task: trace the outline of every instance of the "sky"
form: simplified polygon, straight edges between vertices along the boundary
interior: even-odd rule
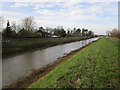
[[[0,2],[0,7],[2,4],[2,8],[0,8],[0,16],[3,16],[6,22],[8,19],[12,24],[12,22],[16,22],[16,24],[20,24],[21,23],[21,19],[25,19],[24,18],[29,16],[33,16],[37,27],[43,26],[44,28],[48,26],[54,28],[58,26],[62,26],[66,29],[68,28],[73,29],[74,27],[77,28],[85,28],[89,30],[91,30],[95,32],[95,34],[106,34],[106,31],[111,30],[115,28],[118,28],[118,3],[116,2],[2,2],[1,4]]]

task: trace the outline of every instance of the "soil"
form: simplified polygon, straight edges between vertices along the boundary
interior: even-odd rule
[[[110,37],[115,40],[120,40],[120,38],[114,37]]]
[[[59,59],[59,60],[47,65],[44,67],[37,70],[33,70],[32,74],[29,75],[22,79],[21,79],[14,83],[10,85],[4,87],[3,90],[5,89],[12,88],[26,88],[32,84],[32,83],[37,81],[39,79],[43,77],[49,73],[51,71],[57,66],[64,62],[66,60],[67,60],[72,57],[78,52],[82,49],[92,44],[93,42],[77,50],[73,51],[65,56],[60,58]],[[95,40],[94,42],[96,42]]]

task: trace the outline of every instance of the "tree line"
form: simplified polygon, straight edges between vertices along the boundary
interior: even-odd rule
[[[120,38],[120,30],[116,29],[112,29],[111,31],[107,31],[106,33],[108,37],[113,37]]]
[[[88,36],[92,37],[94,36],[94,32],[90,30],[83,28],[82,29],[78,28],[73,28],[72,30],[68,28],[66,31],[62,26],[58,26],[55,28],[47,27],[45,28],[41,26],[42,27],[37,28],[36,25],[36,24],[33,17],[31,16],[27,17],[25,17],[25,18],[21,20],[21,24],[17,25],[16,24],[15,22],[10,23],[10,22],[8,19],[7,22],[6,28],[3,29],[2,33],[3,39],[12,38],[30,38],[45,37],[50,37],[54,36],[59,37],[77,37]]]

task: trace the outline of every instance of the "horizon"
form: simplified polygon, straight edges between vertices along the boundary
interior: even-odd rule
[[[0,9],[0,13],[5,19],[5,23],[4,28],[6,25],[6,21],[8,20],[11,22],[9,23],[16,22],[16,24],[20,24],[20,20],[26,18],[24,17],[33,16],[37,26],[39,27],[41,26],[45,28],[46,27],[50,27],[54,28],[58,26],[63,26],[64,29],[71,28],[69,29],[77,28],[81,28],[79,29],[85,28],[89,30],[91,30],[95,32],[95,34],[100,34],[105,35],[106,33],[106,31],[110,31],[115,28],[119,29],[118,28],[118,3],[116,2],[23,2],[2,2],[2,9]]]

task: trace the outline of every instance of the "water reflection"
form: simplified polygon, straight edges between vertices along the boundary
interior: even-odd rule
[[[64,56],[65,53],[69,53],[74,50],[78,49],[83,46],[84,46],[89,43],[98,39],[99,38],[94,38],[92,39],[84,40],[80,41],[67,44],[60,45],[56,46],[41,50],[38,50],[33,52],[29,52],[16,56],[4,59],[2,64],[3,66],[2,71],[3,69],[3,74],[2,72],[3,78],[2,76],[3,80],[3,86],[10,84],[19,79],[23,77],[28,74],[30,74],[33,69],[37,69],[46,65],[52,62],[57,60],[57,58]]]

